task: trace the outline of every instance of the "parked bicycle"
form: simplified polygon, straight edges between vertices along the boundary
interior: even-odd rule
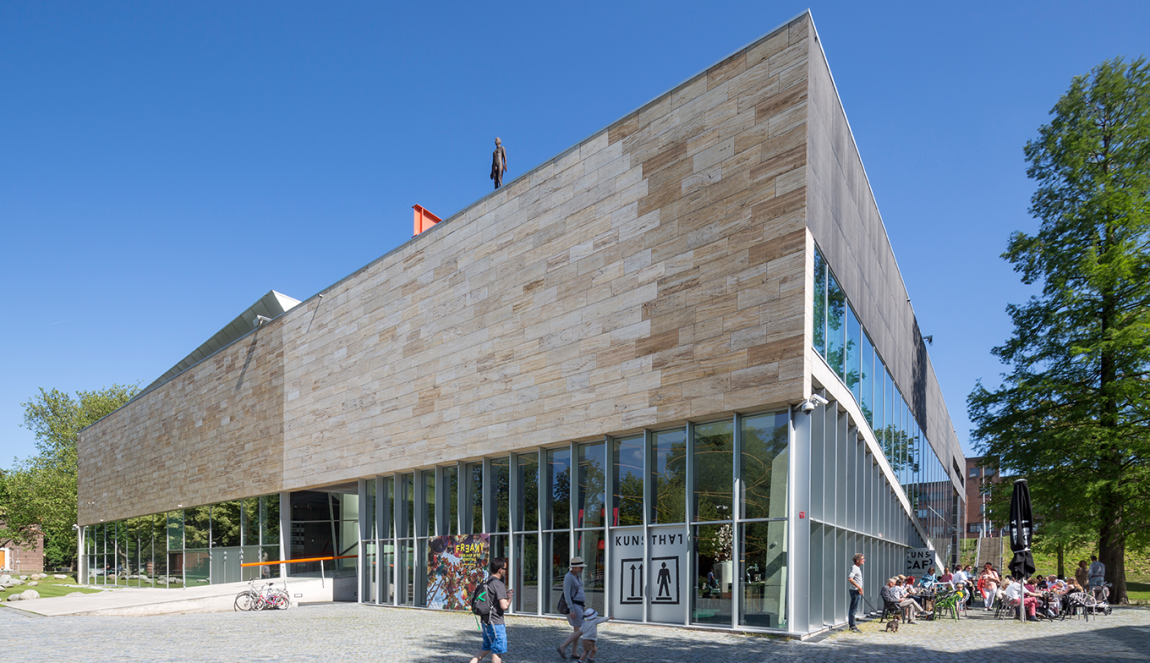
[[[234,611],[241,611],[280,609],[288,609],[290,601],[285,579],[283,588],[276,588],[273,582],[267,583],[263,588],[257,589],[255,580],[251,580],[248,588],[237,594],[234,603]]]

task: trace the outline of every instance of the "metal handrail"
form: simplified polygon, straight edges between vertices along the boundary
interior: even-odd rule
[[[334,556],[296,559],[284,560],[280,560],[264,562],[242,563],[240,567],[251,567],[269,565],[299,563],[328,561],[340,559],[357,558],[359,555],[345,555],[343,556]]]

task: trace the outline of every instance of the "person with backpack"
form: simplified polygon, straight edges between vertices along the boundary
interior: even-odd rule
[[[490,653],[493,663],[501,663],[501,655],[508,651],[504,614],[509,607],[513,591],[506,588],[507,570],[503,559],[494,559],[489,566],[490,576],[476,588],[471,599],[472,612],[479,617],[483,637],[482,650],[471,659],[470,663],[478,663]]]

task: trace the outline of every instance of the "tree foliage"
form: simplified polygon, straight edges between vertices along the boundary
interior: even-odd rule
[[[981,451],[1007,471],[1028,478],[1036,510],[1050,520],[1044,527],[1069,542],[1079,536],[1077,529],[1057,523],[1075,523],[1091,531],[1119,600],[1125,599],[1124,557],[1127,546],[1145,547],[1150,529],[1150,385],[1147,380],[1150,369],[1150,73],[1143,58],[1128,64],[1119,59],[1103,63],[1087,76],[1077,77],[1052,111],[1053,118],[1025,148],[1029,175],[1037,184],[1030,211],[1041,223],[1037,234],[1014,233],[1004,255],[1026,283],[1041,288],[1041,295],[1007,307],[1015,328],[1012,337],[992,352],[1010,367],[1000,388],[989,390],[979,384],[967,399]]]
[[[40,389],[39,394],[23,405],[25,411],[24,424],[35,436],[37,453],[30,458],[16,461],[12,470],[3,474],[0,489],[0,513],[4,522],[0,536],[25,544],[29,543],[42,531],[44,538],[46,564],[51,566],[71,563],[76,557],[76,537],[73,527],[77,519],[77,477],[78,435],[80,430],[110,413],[131,399],[140,390],[135,386],[113,385],[104,389],[93,391],[78,391],[75,399],[64,392]]]

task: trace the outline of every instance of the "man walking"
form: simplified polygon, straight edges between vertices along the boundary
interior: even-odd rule
[[[865,563],[865,556],[860,553],[856,553],[853,557],[853,564],[848,574],[848,579],[850,603],[848,618],[849,627],[852,632],[861,632],[856,625],[856,615],[864,594],[863,587],[863,578],[861,570],[861,566]]]
[[[489,566],[490,575],[486,581],[486,589],[490,596],[490,611],[485,617],[481,617],[483,639],[482,650],[471,659],[469,663],[478,663],[490,653],[493,663],[501,663],[501,655],[507,653],[507,641],[504,617],[505,611],[509,608],[512,591],[506,588],[507,571],[503,559],[494,559]]]

